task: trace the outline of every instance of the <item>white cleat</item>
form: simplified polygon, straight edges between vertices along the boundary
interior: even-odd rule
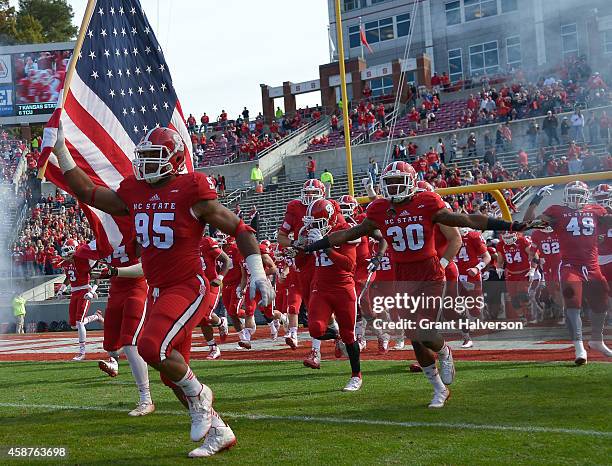
[[[208,355],[206,356],[206,360],[214,360],[218,359],[221,355],[221,352],[218,346],[217,345],[213,345],[215,346],[212,346],[210,351]]]
[[[271,339],[274,341],[276,341],[278,337],[278,330],[273,320],[269,325],[270,327]]]
[[[219,332],[219,337],[221,342],[225,342],[229,333],[229,330],[227,317],[220,317]]]
[[[589,347],[601,353],[605,356],[609,358],[612,357],[612,350],[606,346],[604,342],[602,341],[590,341],[589,343]]]
[[[442,381],[445,385],[450,385],[454,381],[455,375],[455,369],[452,354],[452,350],[447,345],[448,352],[447,357],[439,356],[439,369],[440,377]]]
[[[79,353],[73,357],[72,360],[73,361],[84,361],[86,358],[86,354],[84,353]]]
[[[446,402],[450,397],[451,393],[450,389],[447,388],[443,391],[434,391],[434,395],[431,401],[427,408],[439,409],[444,407]]]
[[[576,341],[574,342],[575,350],[575,364],[579,366],[587,364],[587,353],[586,349],[585,349],[582,341]]]
[[[462,345],[461,343],[461,348],[468,349],[473,347],[474,345],[472,340],[468,337],[469,338],[464,338]]]
[[[211,427],[207,435],[203,444],[199,447],[191,451],[188,456],[192,458],[209,457],[214,455],[222,451],[232,448],[237,442],[235,435],[229,426],[224,426],[222,427]]]
[[[360,389],[362,385],[362,379],[359,377],[351,377],[346,385],[343,389],[342,391],[347,392],[352,392],[360,390]]]
[[[289,335],[285,337],[285,342],[291,349],[296,350],[298,346],[298,341],[297,337],[289,336]]]
[[[202,390],[198,396],[194,397],[187,397],[189,408],[189,412],[192,420],[191,425],[190,437],[192,441],[197,442],[203,439],[211,428],[212,418],[212,411],[213,394],[211,389],[202,383]]]
[[[395,350],[403,350],[405,346],[404,339],[398,339],[395,344],[393,348]]]
[[[98,365],[99,369],[106,373],[111,377],[116,377],[118,374],[118,362],[112,356],[107,360],[99,360]]]
[[[101,311],[99,310],[98,309],[95,313],[95,317],[96,315],[97,317],[96,321],[97,319],[100,323],[104,324],[104,317]]]
[[[142,401],[137,404],[136,408],[129,412],[128,415],[133,417],[144,416],[154,412],[155,410],[155,405],[151,402],[146,402]]]

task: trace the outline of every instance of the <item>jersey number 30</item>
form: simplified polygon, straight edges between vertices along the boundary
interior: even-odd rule
[[[387,229],[387,236],[393,238],[392,245],[394,250],[400,252],[404,251],[407,249],[414,251],[422,249],[425,243],[423,226],[419,224],[411,224],[403,228],[399,226],[393,226]]]
[[[137,236],[137,240],[143,248],[147,248],[150,244],[159,249],[168,249],[172,247],[174,240],[174,232],[170,226],[162,224],[165,222],[170,222],[174,221],[175,213],[159,212],[151,215],[144,213],[138,213],[135,217],[135,227]],[[152,222],[149,220],[152,216]]]

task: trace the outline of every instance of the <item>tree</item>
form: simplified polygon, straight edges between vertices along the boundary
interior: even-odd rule
[[[16,24],[16,13],[14,8],[9,6],[9,0],[0,0],[0,45],[10,45],[15,43],[15,38],[17,33]]]
[[[43,32],[43,28],[39,21],[30,15],[18,15],[16,23],[17,23],[16,42],[22,44],[41,43],[46,42]]]
[[[64,42],[74,39],[79,29],[72,24],[74,13],[72,8],[67,2],[67,0],[20,0],[17,15],[18,24],[22,24],[30,28],[28,31],[18,31],[20,37],[36,38],[39,33],[43,39],[35,42]],[[26,19],[28,15],[32,19]]]

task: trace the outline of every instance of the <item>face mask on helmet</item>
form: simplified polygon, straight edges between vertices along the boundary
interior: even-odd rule
[[[217,233],[215,238],[218,244],[221,245],[221,246],[226,244],[229,236],[223,233]]]
[[[548,226],[544,228],[543,227],[542,231],[549,234],[552,233],[553,233],[554,229],[550,226]]]
[[[75,245],[71,243],[65,243],[61,248],[61,255],[63,258],[67,258],[73,255],[76,251],[76,245]]]
[[[512,245],[516,243],[517,239],[518,239],[516,233],[505,233],[501,235],[503,242],[508,245]]]
[[[403,175],[393,174],[382,175],[381,180],[381,189],[383,196],[390,201],[398,203],[405,200],[414,194],[415,190],[415,185],[413,177],[407,174]]]
[[[319,189],[313,188],[306,188],[302,190],[301,200],[304,205],[310,205],[317,200],[325,198]]]
[[[136,179],[145,181],[149,183],[155,183],[167,176],[171,175],[174,171],[172,164],[170,161],[171,155],[167,147],[163,146],[153,145],[147,142],[143,142],[136,147],[135,152],[135,157],[132,162],[133,169]]]
[[[564,202],[566,206],[572,209],[579,209],[585,206],[589,201],[590,193],[588,187],[579,185],[572,184],[565,187],[564,194]]]
[[[462,236],[468,235],[467,234],[472,230],[468,227],[462,227],[458,229],[460,230],[459,231]]]
[[[331,231],[332,226],[329,223],[328,219],[324,218],[317,218],[306,216],[303,219],[305,228],[309,230],[314,229],[318,229],[324,236]]]

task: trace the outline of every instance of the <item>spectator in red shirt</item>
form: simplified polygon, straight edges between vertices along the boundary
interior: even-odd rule
[[[377,106],[376,111],[376,116],[381,125],[385,126],[385,108],[383,104],[382,103]]]
[[[429,150],[426,155],[428,166],[430,168],[437,172],[439,170],[440,166],[439,162],[440,162],[439,156],[432,146],[431,148],[430,146]]]
[[[321,117],[321,112],[320,112],[317,107],[312,113],[312,119],[316,121],[319,121]]]
[[[419,113],[414,106],[410,109],[409,116],[408,115],[410,126],[413,130],[418,128],[419,117]]]
[[[205,113],[202,114],[201,121],[200,132],[206,132],[208,131],[208,127],[210,120],[209,116]]]
[[[308,156],[308,160],[306,166],[308,179],[315,179],[316,163],[316,161],[311,157],[313,156]]]
[[[416,158],[417,155],[418,145],[411,141],[410,141],[407,147],[408,154],[410,159]]]
[[[194,133],[196,130],[196,122],[195,117],[191,114],[190,114],[186,122],[188,131],[190,134]]]
[[[432,88],[434,93],[439,93],[441,84],[442,83],[441,78],[435,72],[431,78],[431,82]]]
[[[372,91],[369,85],[367,83],[364,87],[362,92],[364,97],[368,100],[371,96],[372,95]]]
[[[338,131],[338,126],[339,122],[338,118],[334,113],[331,118],[331,127],[332,131]]]

